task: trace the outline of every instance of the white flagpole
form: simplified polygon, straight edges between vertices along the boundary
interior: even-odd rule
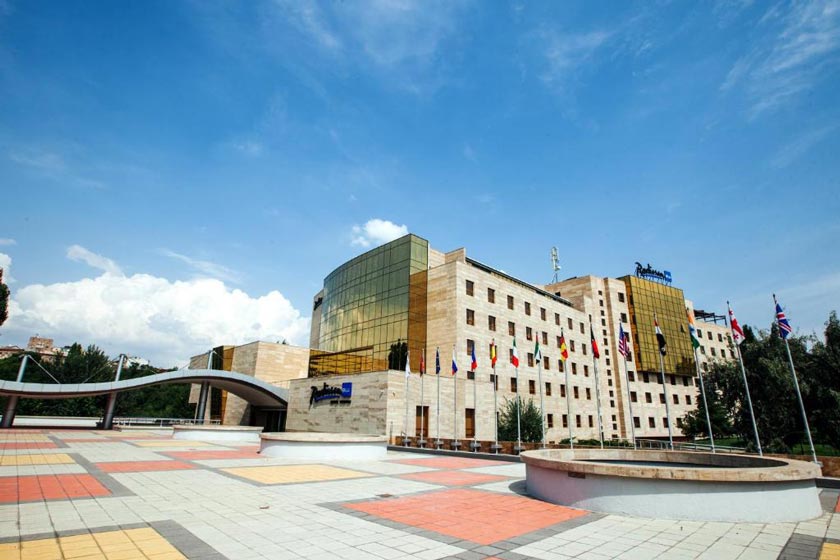
[[[599,373],[597,361],[593,346],[592,350],[594,374],[594,378],[596,397],[596,407],[598,422],[598,430],[599,434],[600,448],[604,449],[604,435],[602,421],[599,384]],[[590,331],[591,339],[594,339],[594,333],[590,316]]]
[[[424,420],[424,379],[426,371],[426,356],[425,347],[423,347],[422,361],[420,373],[420,439],[418,443],[422,449],[425,445],[426,441],[425,438],[426,436],[424,428],[425,427]]]
[[[565,387],[567,410],[567,423],[569,431],[569,441],[570,449],[574,450],[572,424],[572,419],[570,403],[572,389],[569,383],[569,368],[566,360],[561,360],[564,366],[565,378]]]
[[[631,440],[634,450],[636,449],[635,427],[630,386],[628,367],[628,358],[627,354],[623,354],[622,362],[624,363],[624,369],[625,383],[627,387],[628,403],[630,419],[630,428]],[[623,344],[623,341],[619,340],[619,344]],[[629,346],[627,346],[627,351],[629,354]]]
[[[740,368],[742,373],[742,378],[744,382],[748,405],[752,422],[757,449],[759,455],[762,456],[763,454],[756,422],[751,399],[749,387],[746,375],[741,352],[740,346],[736,345]]]
[[[697,376],[699,381],[704,404],[705,414],[707,422],[707,428],[710,439],[712,453],[716,452],[713,432],[708,405],[707,396],[705,390],[703,378],[700,367],[696,348],[693,349]]]
[[[494,435],[494,450],[498,455],[498,422],[497,399],[497,388],[498,380],[496,372],[496,367],[493,363],[493,383],[494,405],[494,424],[495,428]]]
[[[668,426],[669,445],[671,450],[674,450],[671,422],[670,408],[669,397],[665,375],[664,360],[664,356],[661,350],[659,351],[661,374],[661,380],[663,388],[665,400],[667,422]],[[659,325],[656,318],[656,313],[654,313],[655,324]]]
[[[460,447],[460,443],[458,439],[457,420],[457,372],[453,370],[453,376],[452,374],[453,382],[453,445],[456,449]],[[455,356],[455,345],[453,345],[452,366],[456,365]]]
[[[410,360],[410,350],[408,350],[406,355],[405,378],[405,428],[403,444],[406,447],[410,446],[408,433],[409,429],[409,394]]]
[[[440,435],[440,371],[439,346],[436,349],[436,363],[435,363],[437,382],[437,392],[436,415],[436,440],[435,444],[437,449],[441,449],[442,442]]]
[[[478,415],[477,398],[477,368],[473,372],[474,377],[473,380],[474,381],[473,386],[474,407],[473,422],[474,424],[473,429],[474,433],[472,445],[472,450],[475,451],[479,447],[477,440]]]
[[[515,373],[517,393],[515,397],[517,405],[517,447],[514,451],[517,453],[521,452],[522,448],[521,441],[521,413],[520,408],[521,400],[519,396],[519,390],[520,388],[518,372],[518,367],[515,367]]]
[[[538,379],[539,389],[540,403],[541,425],[541,432],[542,448],[546,448],[546,439],[545,414],[543,396],[543,386],[541,374],[542,368],[542,358],[543,357],[539,356],[538,369]]]
[[[788,341],[786,337],[782,337],[784,341],[791,371],[803,421],[812,455],[812,459],[814,463],[819,464],[815,451],[815,450],[804,405],[799,386],[798,379],[796,374]],[[775,294],[773,294],[774,303],[778,306]],[[739,358],[740,356],[740,349],[739,351]]]

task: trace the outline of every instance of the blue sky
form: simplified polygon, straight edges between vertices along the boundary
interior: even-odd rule
[[[0,175],[4,210],[0,230],[0,263],[11,277],[13,316],[0,332],[0,344],[22,344],[35,331],[65,345],[75,340],[146,356],[165,366],[217,344],[284,338],[306,345],[312,296],[332,269],[350,257],[407,229],[446,251],[465,245],[470,256],[531,282],[550,282],[549,249],[558,246],[564,276],[630,274],[637,259],[669,271],[698,307],[723,312],[730,298],[741,322],[766,327],[772,319],[772,291],[779,294],[799,332],[818,332],[840,297],[840,162],[840,2],[576,3],[374,1],[370,2],[0,2]]]

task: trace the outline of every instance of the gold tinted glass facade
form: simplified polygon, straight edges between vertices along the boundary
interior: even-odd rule
[[[655,313],[667,344],[664,360],[665,372],[691,375],[695,374],[693,352],[687,328],[687,318],[684,294],[680,289],[633,276],[627,276],[619,279],[625,282],[628,294],[628,302],[634,334],[634,349],[637,366],[640,371],[660,372],[660,357],[659,348],[655,333],[654,318]]]
[[[356,257],[335,270],[324,281],[323,299],[319,307],[321,317],[317,349],[312,352],[310,359],[310,376],[391,369],[403,369],[410,350],[411,370],[417,371],[426,335],[426,306],[428,255],[428,241],[413,235],[408,235]]]

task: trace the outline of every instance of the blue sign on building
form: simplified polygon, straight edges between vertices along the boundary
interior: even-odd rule
[[[350,382],[344,382],[346,383],[342,383],[342,388],[341,394],[342,398],[346,399],[351,397],[352,395],[352,383]]]

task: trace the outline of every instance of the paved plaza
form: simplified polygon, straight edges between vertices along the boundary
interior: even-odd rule
[[[260,457],[255,446],[171,440],[168,432],[123,432],[32,430],[0,430],[0,560],[184,559],[231,560],[300,558],[401,559],[483,558],[560,560],[571,558],[598,560],[611,558],[805,559],[840,560],[840,504],[837,490],[822,490],[823,516],[807,522],[770,524],[705,523],[623,517],[557,506],[531,499],[525,494],[525,467],[521,463],[391,451],[386,460],[362,463],[293,461]]]

